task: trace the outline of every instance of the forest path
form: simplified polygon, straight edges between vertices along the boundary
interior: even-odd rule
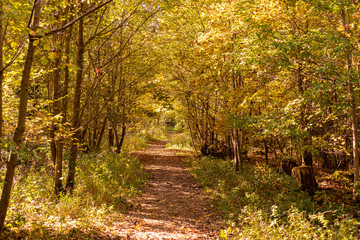
[[[179,151],[166,149],[164,140],[150,143],[149,147],[144,150],[139,150],[134,153],[140,160],[145,167],[145,171],[150,175],[143,195],[138,198],[135,207],[128,214],[124,214],[123,221],[118,223],[117,234],[127,239],[218,239],[221,223],[221,218],[214,207],[210,203],[210,199],[205,196],[201,191],[200,187],[192,180],[188,168],[185,167],[184,157],[178,155]]]

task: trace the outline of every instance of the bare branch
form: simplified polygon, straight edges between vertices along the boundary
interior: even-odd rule
[[[0,71],[4,71],[13,64],[13,63],[21,53],[25,46],[27,41],[27,37],[25,37],[24,42],[23,40],[22,44],[19,44],[17,52],[15,54],[10,61],[6,64],[5,65],[4,67],[0,69]]]
[[[158,13],[160,11],[154,11],[153,13],[148,16],[141,22],[127,39],[124,44],[120,47],[120,49],[108,62],[104,63],[101,67],[102,68],[108,64],[114,59],[121,55],[123,51],[126,47],[130,41],[136,34],[141,27],[152,17]]]
[[[48,36],[54,34],[58,32],[60,32],[73,25],[79,20],[92,13],[93,12],[106,5],[113,1],[114,0],[109,0],[97,6],[83,14],[74,19],[68,23],[64,25],[65,26],[59,28],[53,29],[49,32],[48,32],[43,35],[39,35],[33,36],[39,38],[46,36]]]

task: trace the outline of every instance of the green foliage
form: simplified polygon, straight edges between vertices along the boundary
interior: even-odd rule
[[[329,206],[333,206],[337,208],[342,208],[346,211],[350,211],[351,212],[353,208],[357,208],[357,206],[353,201],[353,188],[355,187],[353,181],[353,174],[349,171],[343,171],[337,170],[331,174],[327,174],[323,173],[323,175],[318,177],[318,181],[324,190],[317,192],[314,198],[316,201],[321,203],[323,209]]]
[[[66,43],[73,43],[78,38],[75,26],[60,34],[36,40],[37,49],[32,69],[24,147],[15,147],[20,156],[19,163],[23,166],[44,165],[50,155],[47,145],[52,140],[64,140],[67,147],[72,135],[69,124],[76,114],[69,112],[76,92],[81,93],[81,123],[77,126],[86,126],[84,139],[92,150],[105,145],[106,129],[111,128],[118,134],[126,127],[126,136],[121,152],[127,153],[147,146],[147,142],[166,139],[168,130],[179,133],[170,136],[168,148],[197,149],[217,156],[231,153],[231,140],[237,138],[232,130],[239,129],[243,146],[257,147],[259,140],[268,144],[271,154],[279,152],[290,159],[304,155],[306,149],[312,153],[316,166],[322,153],[338,166],[338,156],[344,156],[344,165],[351,163],[351,129],[349,96],[354,96],[354,115],[359,114],[357,105],[359,101],[358,70],[346,61],[359,62],[358,44],[360,15],[355,1],[329,1],[315,0],[307,1],[283,0],[193,1],[145,1],[115,1],[111,6],[85,16],[85,44],[82,89],[76,89],[73,80],[65,91],[65,69],[69,70],[69,79],[73,79],[81,66],[76,65],[77,47],[67,50]],[[309,238],[340,237],[347,232],[351,233],[356,221],[338,221],[332,216],[330,225],[328,215],[310,214],[311,200],[298,189],[291,179],[276,174],[273,170],[259,166],[247,166],[241,176],[233,173],[231,163],[214,159],[204,159],[195,164],[195,174],[213,193],[220,206],[241,229],[242,233],[259,239],[267,230],[274,238],[291,238],[302,235]],[[144,181],[139,162],[125,155],[101,154],[82,157],[77,166],[77,188],[73,196],[62,196],[58,202],[52,196],[53,187],[51,169],[22,169],[16,181],[8,226],[19,227],[27,225],[48,223],[49,216],[67,216],[61,221],[68,222],[68,218],[97,219],[98,210],[91,215],[92,209],[126,208],[126,199],[137,194]],[[3,4],[4,42],[4,63],[15,62],[6,69],[3,85],[3,150],[16,149],[11,140],[16,126],[20,88],[20,78],[25,58],[26,36],[29,32],[28,24],[32,6],[30,2],[4,0]],[[43,6],[41,21],[37,34],[41,35],[67,23],[95,5],[99,1],[89,0],[73,4],[68,1],[49,2]],[[330,179],[349,189],[349,177],[337,171]],[[320,193],[314,198],[328,204],[334,201],[328,193]],[[347,80],[354,83],[354,93],[348,92]],[[63,106],[55,114],[56,104],[61,100]],[[60,80],[56,85],[55,77],[58,68]],[[189,126],[192,138],[183,130]],[[309,229],[298,229],[300,222]],[[54,136],[48,135],[49,129],[53,129]],[[336,229],[340,235],[333,235]]]
[[[128,153],[137,149],[145,148],[148,146],[146,136],[143,134],[138,133],[134,134],[133,133],[127,135],[124,141],[124,144],[122,148],[122,152],[127,153]]]
[[[27,236],[34,230],[38,228],[45,229],[50,229],[64,233],[76,228],[76,231],[101,228],[109,224],[109,217],[113,214],[117,215],[131,206],[128,199],[133,197],[140,193],[146,179],[140,162],[131,156],[112,153],[106,154],[103,153],[95,155],[86,155],[82,156],[78,163],[77,174],[77,186],[73,194],[62,195],[57,199],[53,194],[53,183],[52,174],[49,168],[43,167],[39,169],[20,169],[13,192],[7,220],[7,228],[11,228],[14,231],[28,231]]]
[[[241,215],[243,222],[240,222],[241,230],[234,228],[230,228],[234,240],[235,239],[263,239],[267,238],[274,239],[358,239],[359,235],[359,222],[352,218],[348,219],[337,220],[331,223],[326,218],[324,213],[309,214],[305,211],[301,211],[295,207],[291,207],[286,213],[286,217],[285,221],[278,216],[277,206],[275,205],[270,213],[261,211],[261,209],[253,210],[244,209]]]
[[[79,168],[82,169],[83,174],[79,176],[77,181],[79,194],[89,194],[94,202],[99,205],[104,204],[111,205],[117,208],[126,205],[126,198],[133,197],[140,193],[142,187],[145,181],[145,176],[141,174],[142,166],[138,160],[131,156],[125,155],[121,155],[114,153],[100,153],[102,154],[90,155],[85,155],[79,162]]]
[[[144,123],[140,124],[142,130],[138,129],[132,129],[126,136],[124,141],[124,145],[122,148],[122,152],[127,153],[128,153],[137,149],[140,149],[145,148],[148,146],[148,142],[161,140],[166,139],[166,131],[164,126],[163,125],[152,122],[153,123]]]
[[[236,174],[232,162],[213,158],[203,158],[194,162],[193,171],[194,175],[197,176],[203,185],[215,190],[215,197],[218,199],[222,209],[229,212],[240,211],[239,206],[247,206],[247,208],[256,208],[259,206],[270,210],[274,204],[279,204],[282,212],[288,209],[293,205],[300,209],[310,210],[311,203],[310,199],[307,195],[300,191],[293,179],[289,177],[278,174],[272,169],[267,167],[246,165],[244,171],[240,174]]]
[[[183,132],[181,133],[174,133],[169,135],[169,141],[166,145],[167,148],[174,149],[189,150],[193,150],[192,142],[189,133]]]
[[[146,119],[139,123],[136,129],[132,129],[126,136],[124,143],[124,145],[122,151],[126,153],[130,152],[137,149],[145,148],[148,146],[147,142],[162,140],[167,139],[165,124],[162,123],[157,120]]]
[[[166,131],[167,133],[165,125],[163,122],[155,121],[151,121],[148,123],[144,125],[146,126],[143,126],[143,130],[140,132],[145,135],[145,139],[148,141],[150,141],[163,140],[167,138]]]
[[[211,194],[220,210],[228,217],[230,226],[221,233],[223,239],[332,239],[338,239],[347,238],[352,235],[354,240],[360,236],[358,221],[337,210],[320,212],[314,212],[313,203],[308,195],[300,190],[293,179],[285,175],[280,175],[270,168],[261,166],[255,166],[245,165],[243,173],[237,174],[235,173],[231,162],[213,158],[205,158],[195,159],[192,164],[192,172],[196,179],[200,181]]]

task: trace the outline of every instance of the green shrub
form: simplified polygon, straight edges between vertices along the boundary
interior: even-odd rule
[[[140,193],[145,183],[146,177],[143,172],[143,168],[139,161],[133,157],[125,154],[104,153],[93,155],[82,155],[78,161],[76,172],[76,185],[73,195],[69,194],[63,195],[58,198],[53,194],[53,182],[52,169],[48,167],[43,167],[39,169],[19,169],[12,194],[11,200],[6,223],[6,227],[16,231],[26,232],[25,235],[31,239],[30,235],[34,232],[38,232],[37,228],[46,229],[51,229],[56,232],[63,233],[69,232],[71,229],[84,230],[101,228],[109,223],[109,216],[113,214],[118,215],[120,211],[126,210],[129,206],[128,199],[133,197]],[[63,172],[67,172],[65,168]]]
[[[192,160],[192,174],[212,195],[216,204],[229,220],[229,227],[221,232],[222,239],[353,239],[357,239],[360,235],[358,221],[337,210],[328,210],[324,212],[316,212],[313,208],[313,203],[310,197],[298,188],[295,180],[286,175],[279,174],[271,168],[258,165],[245,165],[243,172],[236,175],[232,162],[208,157]]]
[[[145,136],[146,135],[138,134],[130,134],[125,137],[123,146],[121,150],[121,152],[125,153],[129,153],[135,150],[140,149],[146,148],[148,146],[147,142],[148,142]],[[114,150],[115,152],[115,149]]]
[[[172,149],[191,150],[193,149],[191,138],[189,134],[185,132],[180,132],[182,133],[173,133],[169,134],[169,141],[166,145],[166,147]]]
[[[118,154],[110,152],[112,153],[91,155],[84,156],[79,163],[79,167],[84,172],[78,178],[77,182],[78,186],[78,191],[82,193],[89,193],[93,200],[98,204],[104,203],[118,207],[125,204],[127,198],[133,197],[139,193],[145,182],[145,175],[141,174],[142,166],[138,160],[131,156]]]

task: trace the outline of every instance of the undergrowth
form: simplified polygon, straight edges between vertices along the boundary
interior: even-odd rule
[[[192,160],[192,174],[206,189],[212,195],[217,206],[224,214],[229,222],[229,227],[221,232],[221,239],[359,239],[360,235],[359,230],[359,221],[351,217],[341,209],[329,208],[325,211],[323,206],[320,212],[309,196],[298,188],[295,181],[288,176],[279,174],[270,167],[246,165],[242,173],[236,174],[233,169],[232,163],[228,161],[206,157]]]
[[[148,137],[147,135],[142,133],[136,132],[137,133],[132,133],[127,135],[124,141],[124,145],[122,147],[121,152],[125,153],[129,153],[135,150],[140,149],[146,148],[148,145]],[[115,148],[112,150],[115,151]]]
[[[190,134],[189,134],[185,132],[181,132],[179,133],[173,133],[169,134],[169,140],[167,144],[166,143],[166,147],[170,149],[188,150],[193,150],[192,142],[191,139]]]
[[[21,237],[21,239],[66,239],[73,230],[72,236],[76,239],[82,239],[78,236],[89,234],[102,234],[107,225],[111,224],[111,216],[119,215],[119,213],[126,210],[131,204],[128,199],[135,196],[140,193],[146,179],[140,162],[133,157],[126,154],[121,155],[114,153],[101,153],[92,155],[83,155],[78,161],[78,165],[76,169],[76,187],[72,195],[68,194],[56,198],[53,193],[53,177],[51,168],[46,166],[35,169],[30,169],[20,168],[16,178],[6,222],[6,229],[11,230],[8,234],[8,240],[12,236]],[[62,234],[67,234],[66,238]]]
[[[163,124],[156,121],[153,121],[143,125],[142,128],[143,129],[139,132],[139,136],[143,137],[147,143],[148,142],[162,140],[167,139],[167,137],[166,132],[167,134],[166,126]]]

